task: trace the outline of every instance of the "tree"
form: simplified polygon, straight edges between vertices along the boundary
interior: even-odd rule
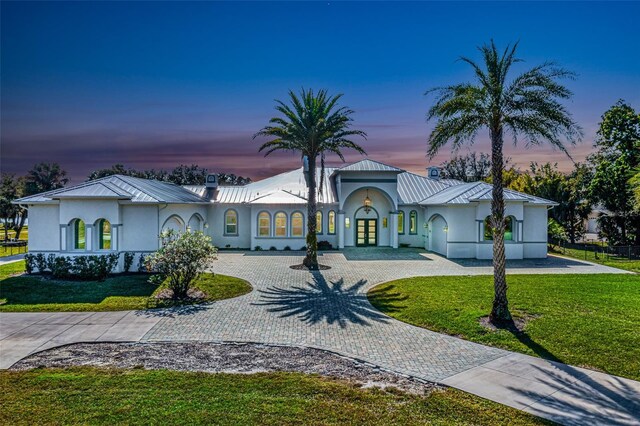
[[[595,171],[589,187],[589,194],[593,204],[600,204],[611,213],[600,216],[599,222],[602,233],[612,244],[631,244],[640,245],[640,213],[637,208],[634,197],[633,176],[640,164],[640,114],[621,100],[612,107],[603,115],[597,135],[596,145],[597,152],[588,158]]]
[[[564,78],[573,78],[574,74],[549,62],[533,67],[509,81],[510,72],[514,64],[522,61],[516,57],[517,42],[500,53],[493,41],[479,48],[484,62],[479,64],[464,56],[460,59],[472,67],[475,79],[472,83],[464,83],[431,89],[425,94],[435,94],[436,98],[427,115],[427,121],[438,119],[428,139],[428,153],[431,158],[445,145],[451,141],[454,150],[466,143],[473,143],[478,132],[482,129],[488,129],[491,142],[492,184],[492,205],[491,224],[493,231],[494,300],[490,320],[495,323],[511,321],[507,297],[506,264],[504,241],[505,224],[503,188],[503,176],[504,164],[503,147],[505,133],[510,133],[515,144],[521,136],[527,146],[548,143],[566,153],[563,140],[574,143],[581,138],[581,130],[559,100],[570,98],[571,92],[558,81]]]
[[[366,133],[360,130],[351,129],[353,110],[343,106],[337,106],[342,94],[330,97],[326,90],[321,90],[316,94],[311,90],[302,89],[299,97],[293,91],[289,91],[290,105],[278,100],[275,108],[282,116],[271,118],[268,125],[254,135],[254,139],[261,136],[273,139],[262,144],[258,151],[265,151],[265,156],[277,151],[290,151],[299,152],[308,165],[308,179],[306,255],[303,264],[310,269],[318,269],[316,226],[316,166],[319,158],[320,162],[320,190],[325,177],[325,156],[329,153],[335,154],[344,162],[343,149],[352,149],[364,155],[364,150],[349,138],[353,136],[366,137]]]
[[[158,284],[168,281],[168,287],[172,290],[174,299],[182,299],[186,298],[193,282],[199,275],[210,268],[217,257],[217,249],[211,244],[211,238],[199,231],[193,232],[177,233],[173,230],[167,230],[160,235],[161,241],[161,248],[144,259],[147,270],[157,272],[153,279]]]
[[[31,195],[64,187],[68,183],[67,172],[61,168],[58,163],[46,163],[42,162],[33,166],[33,168],[26,174],[26,195]]]
[[[204,185],[206,180],[207,173],[208,173],[207,169],[199,167],[198,165],[193,164],[190,166],[184,165],[180,165],[172,170],[167,177],[167,180],[178,185]]]
[[[11,174],[5,174],[3,173],[0,178],[0,219],[2,220],[4,232],[4,239],[8,240],[8,231],[11,229],[15,230],[16,226],[20,222],[24,209],[19,206],[11,203],[11,202],[21,196],[20,186],[20,180]],[[17,237],[19,239],[19,232]]]
[[[175,183],[179,185],[204,185],[208,170],[194,164],[190,166],[185,165],[181,165],[175,168],[169,173],[163,170],[158,170],[152,169],[139,171],[131,168],[128,168],[121,164],[116,164],[109,168],[101,169],[94,171],[89,175],[87,180],[89,181],[117,174],[122,175]],[[218,173],[218,182],[223,185],[243,185],[251,183],[251,179],[233,174],[222,173]]]
[[[473,182],[485,180],[489,177],[491,168],[491,160],[488,154],[482,153],[478,156],[476,152],[472,152],[464,156],[454,156],[448,161],[441,164],[444,179],[454,179],[466,182]]]

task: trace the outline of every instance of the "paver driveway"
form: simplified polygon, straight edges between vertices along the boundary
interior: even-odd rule
[[[640,383],[477,344],[409,325],[387,317],[372,307],[366,297],[366,292],[372,285],[398,278],[423,275],[466,275],[491,273],[490,263],[479,261],[455,262],[414,250],[379,250],[348,250],[343,253],[329,253],[321,256],[321,263],[330,265],[331,269],[312,273],[288,268],[301,260],[300,253],[223,253],[215,267],[216,272],[246,278],[254,287],[254,291],[247,295],[206,306],[142,313],[65,314],[43,314],[31,328],[62,327],[55,340],[40,343],[39,349],[77,341],[129,340],[134,341],[227,341],[306,346],[329,350],[418,378],[444,383],[514,407],[568,424],[604,423],[640,424],[636,415],[640,410]],[[546,260],[510,262],[510,273],[594,273],[621,272],[615,269],[556,258]],[[4,340],[2,345],[23,343],[29,332],[22,328]],[[94,315],[100,315],[101,321],[102,328],[85,328]],[[20,314],[0,314],[1,322],[7,317]],[[75,334],[65,337],[76,326]],[[109,315],[113,316],[114,323],[109,323]]]

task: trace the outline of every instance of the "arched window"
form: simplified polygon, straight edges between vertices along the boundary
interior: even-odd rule
[[[194,213],[189,220],[187,227],[187,230],[190,232],[202,231],[203,230],[204,220],[200,214],[196,213]]]
[[[410,226],[409,233],[412,234],[417,234],[417,211],[413,210],[410,213]]]
[[[111,226],[110,222],[105,219],[99,219],[96,224],[96,228],[98,247],[99,250],[110,250],[112,247],[112,233]]]
[[[238,235],[238,216],[235,210],[230,209],[225,212],[224,221],[225,225],[224,230],[224,235]]]
[[[335,211],[332,210],[328,212],[328,234],[335,234],[336,232],[335,223],[336,219],[336,215]]]
[[[263,237],[270,237],[271,219],[269,212],[264,212],[259,213],[258,218],[258,236]]]
[[[322,234],[323,232],[323,223],[322,219],[323,219],[321,211],[317,211],[316,214],[316,233],[318,234]]]
[[[278,212],[275,216],[275,237],[287,237],[287,217],[286,213],[282,212]]]
[[[398,211],[398,234],[404,234],[404,211]]]
[[[504,241],[514,241],[514,223],[515,221],[512,216],[505,217],[505,228]],[[493,229],[491,225],[491,217],[487,216],[484,221],[484,241],[493,241]]]
[[[172,215],[165,221],[162,227],[162,231],[172,230],[178,233],[180,233],[184,231],[184,222],[180,217],[176,215]]]
[[[299,212],[294,212],[291,216],[291,237],[300,237],[304,236],[304,223],[303,214]]]
[[[76,250],[82,250],[86,249],[86,227],[84,221],[80,219],[74,219],[72,222],[72,248]]]

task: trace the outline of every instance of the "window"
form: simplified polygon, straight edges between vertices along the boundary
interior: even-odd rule
[[[417,234],[417,211],[413,210],[410,213],[410,231],[409,229],[410,234]]]
[[[513,227],[514,221],[512,216],[505,217],[505,228],[504,241],[514,241],[514,234]],[[484,241],[493,241],[493,229],[491,225],[491,216],[486,216],[484,223]]]
[[[270,236],[270,230],[271,226],[270,222],[271,218],[268,212],[261,212],[258,216],[258,236],[262,237],[266,237]]]
[[[323,232],[323,224],[322,219],[323,219],[321,211],[317,211],[316,216],[316,233],[318,234],[322,234]]]
[[[336,215],[335,211],[331,210],[333,211],[329,211],[328,216],[328,234],[334,234],[336,233],[335,226]]]
[[[237,212],[234,210],[227,210],[225,213],[225,222],[224,235],[238,235],[238,221]]]
[[[302,237],[304,234],[304,225],[303,214],[299,212],[294,212],[291,216],[291,236],[296,237]]]
[[[404,211],[398,211],[398,234],[404,234]]]
[[[98,242],[98,248],[101,250],[110,250],[112,247],[112,243],[111,236],[112,238],[111,226],[110,222],[104,219],[100,219],[97,224]]]
[[[284,212],[280,212],[275,214],[275,236],[278,237],[286,237],[287,235],[287,216]]]
[[[165,231],[172,230],[177,233],[181,233],[184,232],[184,221],[180,217],[176,215],[171,215],[164,223],[162,229],[163,233]]]
[[[73,249],[78,250],[84,250],[86,247],[86,229],[84,221],[80,219],[75,219],[73,222]]]

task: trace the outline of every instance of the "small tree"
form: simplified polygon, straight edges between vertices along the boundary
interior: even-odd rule
[[[145,258],[146,270],[158,272],[152,279],[157,282],[168,280],[168,286],[173,292],[173,299],[179,299],[186,298],[192,282],[202,273],[212,266],[212,262],[217,258],[217,249],[212,245],[210,237],[205,235],[201,232],[194,232],[178,233],[173,230],[166,230],[160,236],[162,248]]]

